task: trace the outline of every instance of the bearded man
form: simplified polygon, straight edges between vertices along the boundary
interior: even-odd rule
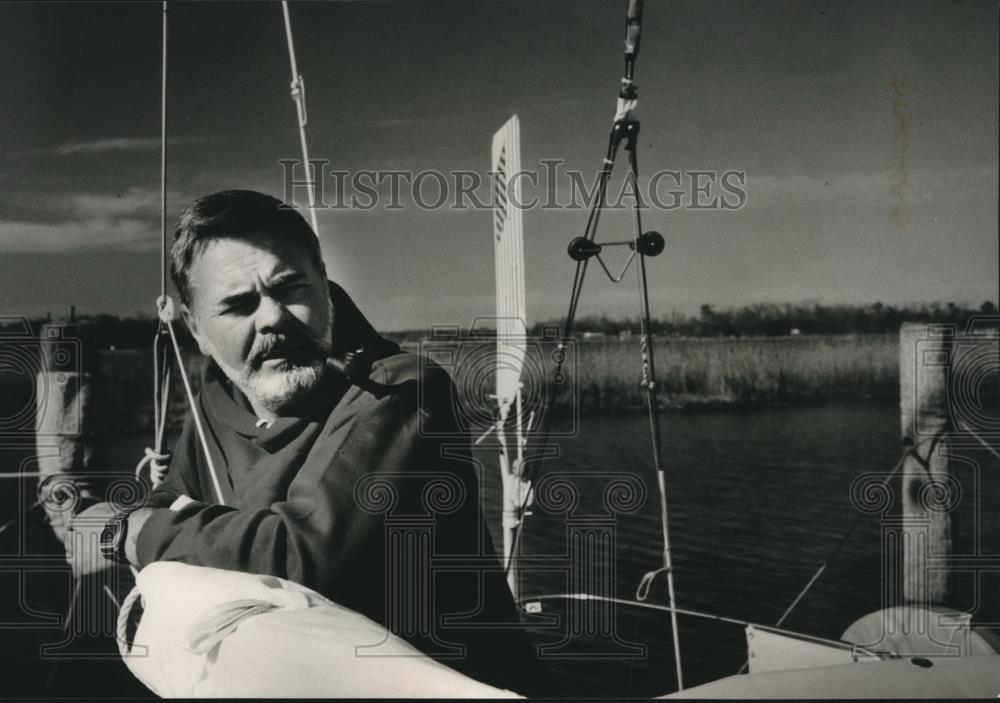
[[[443,436],[457,433],[454,387],[446,371],[379,336],[340,286],[327,280],[318,240],[302,216],[276,199],[253,191],[225,191],[199,199],[182,214],[171,247],[171,276],[180,296],[182,314],[201,351],[211,358],[196,405],[219,485],[206,460],[197,429],[190,416],[175,450],[168,476],[140,508],[107,524],[119,532],[119,553],[105,555],[140,568],[159,559],[274,576],[298,582],[383,624],[422,650],[458,670],[485,683],[529,694],[545,693],[540,670],[530,650],[481,513],[477,480],[470,460],[445,451]],[[413,568],[399,568],[386,544],[387,516],[427,516],[429,483],[443,477],[460,500],[435,513],[432,552],[411,550],[401,557]],[[391,621],[400,608],[391,599],[426,588],[427,573],[433,586],[427,629]],[[375,479],[391,494],[391,511],[363,489]],[[440,555],[452,560],[447,572],[433,573],[426,561]],[[446,615],[463,621],[448,628]]]

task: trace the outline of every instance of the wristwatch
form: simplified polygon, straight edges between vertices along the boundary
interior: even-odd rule
[[[105,558],[115,562],[125,564],[129,563],[125,554],[125,547],[128,528],[128,519],[132,511],[118,511],[105,525],[100,536],[100,552]]]

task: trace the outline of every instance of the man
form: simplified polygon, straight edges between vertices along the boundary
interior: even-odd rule
[[[180,296],[182,314],[201,351],[212,358],[197,405],[216,476],[212,474],[191,417],[183,430],[167,477],[140,509],[108,525],[119,532],[120,556],[138,568],[160,559],[268,575],[294,580],[384,624],[432,656],[483,682],[529,694],[546,692],[524,635],[479,508],[477,480],[470,461],[446,457],[441,436],[454,429],[454,387],[447,373],[379,336],[340,287],[327,281],[317,239],[303,218],[278,200],[252,191],[224,191],[197,200],[180,218],[171,250],[171,275]],[[423,524],[433,518],[433,543],[421,551],[387,549],[387,518]],[[397,594],[414,592],[420,581],[433,585],[431,612],[395,618]],[[468,568],[433,574],[427,563],[434,554]],[[412,624],[423,616],[431,629]],[[449,614],[463,623],[442,622]]]

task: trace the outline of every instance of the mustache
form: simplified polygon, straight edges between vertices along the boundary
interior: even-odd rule
[[[329,355],[329,351],[323,343],[307,332],[291,330],[257,337],[248,355],[248,366],[258,370],[265,360],[269,357],[290,352],[296,356],[310,357],[315,360],[323,360]]]

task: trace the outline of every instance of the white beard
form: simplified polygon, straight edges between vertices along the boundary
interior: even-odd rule
[[[323,377],[325,366],[324,361],[317,361],[308,366],[294,366],[286,369],[278,368],[261,369],[257,371],[234,373],[232,369],[220,365],[223,371],[238,388],[249,398],[268,410],[275,412],[301,399],[317,386]]]
[[[324,352],[323,357],[316,360],[305,366],[293,366],[286,364],[276,367],[262,367],[256,370],[246,367],[239,369],[230,366],[222,361],[209,341],[202,340],[210,355],[229,380],[241,390],[251,401],[275,413],[301,399],[319,385],[327,370],[326,358],[332,351],[333,301],[329,305],[330,327],[322,340],[313,340]]]

